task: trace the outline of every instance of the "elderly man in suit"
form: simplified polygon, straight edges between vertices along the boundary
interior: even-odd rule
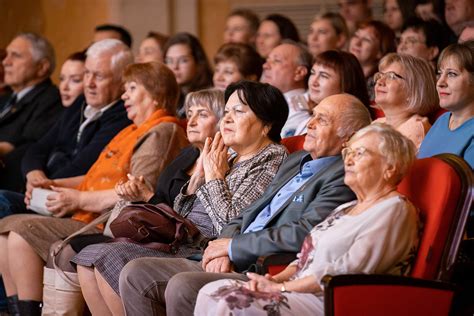
[[[21,159],[29,145],[36,141],[51,127],[62,108],[58,89],[53,84],[49,78],[55,67],[55,56],[53,47],[45,38],[33,33],[23,33],[16,36],[6,48],[7,55],[3,61],[4,71],[4,82],[13,89],[13,94],[0,98],[0,157],[5,168],[1,171],[0,188],[17,191],[22,189],[23,185],[18,179]]]
[[[340,154],[344,143],[354,132],[370,123],[370,115],[362,103],[352,95],[343,94],[327,97],[314,109],[312,118],[308,124],[308,133],[305,139],[304,149],[289,156],[262,197],[245,210],[225,227],[218,239],[210,242],[206,248],[201,262],[186,259],[164,258],[144,258],[131,261],[122,271],[120,278],[120,292],[127,315],[151,315],[164,314],[166,309],[167,315],[191,315],[199,289],[209,282],[223,278],[231,278],[246,279],[245,275],[236,272],[242,272],[260,256],[278,252],[297,252],[310,229],[320,222],[338,205],[354,199],[354,195],[344,183],[344,173],[343,162]]]

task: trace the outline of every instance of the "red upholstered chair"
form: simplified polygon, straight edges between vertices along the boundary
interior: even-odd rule
[[[300,135],[288,137],[281,140],[281,144],[285,146],[290,154],[292,153],[303,149],[303,145],[305,140],[305,136],[306,134],[302,135]]]
[[[437,316],[448,316],[450,310],[455,288],[452,284],[434,281],[385,275],[339,275],[334,277],[326,276],[322,282],[328,284],[325,288],[325,316],[381,316],[419,316],[424,315]]]

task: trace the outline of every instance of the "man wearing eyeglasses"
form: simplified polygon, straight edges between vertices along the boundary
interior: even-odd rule
[[[340,94],[325,98],[313,110],[313,115],[308,124],[308,131],[304,144],[304,149],[289,156],[262,197],[255,202],[224,227],[219,238],[208,243],[201,262],[186,259],[166,258],[143,258],[135,260],[126,265],[120,276],[120,292],[127,315],[159,315],[163,314],[172,315],[191,315],[199,289],[209,282],[223,278],[246,279],[244,274],[228,272],[242,272],[255,262],[259,256],[275,253],[298,251],[311,228],[321,222],[337,206],[354,198],[353,192],[344,184],[344,170],[341,152],[343,145],[354,132],[370,123],[370,115],[365,106],[356,98],[347,94]],[[194,272],[181,274],[171,278],[181,272]]]

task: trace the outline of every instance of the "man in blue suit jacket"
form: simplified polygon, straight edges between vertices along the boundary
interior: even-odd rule
[[[339,205],[356,198],[353,193],[344,183],[344,167],[340,153],[344,144],[354,132],[370,123],[370,116],[364,105],[352,95],[343,94],[329,97],[320,102],[314,109],[312,118],[308,124],[308,133],[305,139],[304,150],[293,154],[284,162],[274,179],[261,198],[246,209],[226,226],[217,240],[211,241],[205,251],[201,262],[192,261],[187,259],[163,258],[144,258],[131,261],[122,271],[120,278],[120,292],[127,315],[149,315],[164,314],[166,309],[167,315],[191,315],[199,289],[208,282],[223,278],[233,278],[246,279],[245,275],[231,272],[242,272],[260,256],[278,252],[298,252],[305,237],[314,226],[326,218],[329,213]]]

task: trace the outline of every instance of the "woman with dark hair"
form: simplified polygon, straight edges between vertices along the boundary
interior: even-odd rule
[[[199,40],[194,36],[188,33],[182,33],[178,33],[170,38],[167,42],[164,48],[165,63],[174,73],[178,84],[180,88],[180,95],[176,113],[179,118],[185,118],[184,103],[186,93],[207,88],[212,85],[212,71],[205,52]]]
[[[308,81],[308,88],[309,100],[308,104],[313,107],[318,105],[320,101],[327,97],[335,94],[346,93],[351,94],[358,98],[370,111],[370,102],[366,86],[362,69],[357,59],[353,54],[341,51],[332,50],[328,50],[316,56]],[[301,134],[305,132],[307,123],[312,119],[310,118],[300,124],[297,128],[296,132]]]
[[[228,87],[225,94],[226,106],[220,125],[220,130],[213,139],[207,138],[197,163],[188,183],[184,185],[174,202],[174,210],[194,223],[200,232],[200,238],[211,238],[217,236],[225,224],[263,194],[287,154],[285,148],[279,144],[281,130],[288,116],[288,107],[282,93],[276,88],[270,85],[249,81],[241,81]],[[86,302],[94,315],[119,315],[123,313],[118,286],[120,271],[131,260],[143,257],[187,257],[201,252],[198,244],[186,244],[181,246],[176,254],[165,253],[133,243],[122,242],[89,245],[71,260],[78,265],[79,279]],[[228,148],[232,149],[228,156]]]
[[[385,0],[383,4],[383,20],[385,24],[393,30],[398,39],[402,31],[402,28],[406,20],[416,16],[415,11],[416,5],[416,1],[408,0]]]
[[[352,37],[349,44],[349,52],[355,55],[362,67],[366,81],[370,99],[372,102],[375,98],[374,89],[375,83],[373,76],[377,70],[378,63],[382,57],[391,52],[396,52],[396,45],[395,34],[388,26],[381,22],[373,20],[360,25],[359,27]]]
[[[259,80],[262,73],[263,60],[253,47],[247,44],[229,43],[230,44],[225,44],[219,49],[214,58],[215,69],[213,79],[214,87],[218,89],[225,90],[229,84],[237,82],[243,79],[257,81]]]
[[[257,34],[256,44],[256,48],[259,54],[264,58],[266,58],[272,49],[277,46],[285,39],[289,39],[299,43],[300,39],[299,34],[297,29],[293,22],[288,18],[282,15],[276,14],[271,14],[261,21]]]

